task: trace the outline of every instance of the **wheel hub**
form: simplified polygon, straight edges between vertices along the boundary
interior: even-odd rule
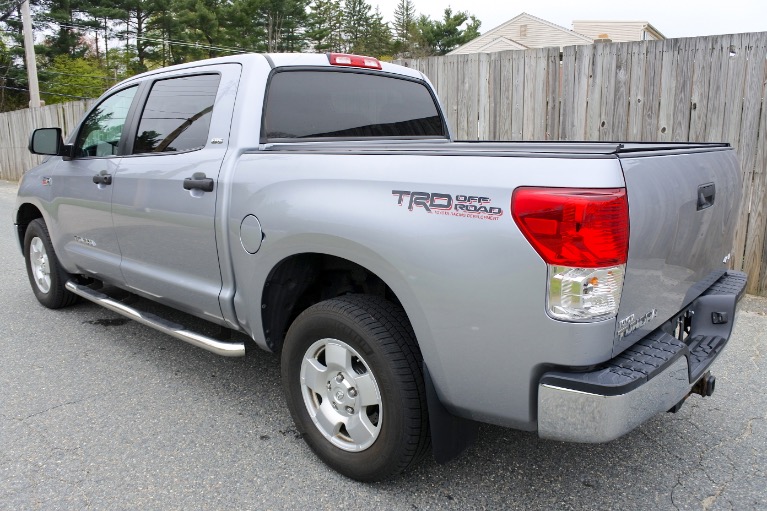
[[[46,248],[42,241],[39,237],[34,237],[31,241],[29,246],[30,256],[29,260],[33,277],[36,285],[41,292],[46,293],[50,290],[51,283],[49,263]]]
[[[351,383],[352,379],[339,373],[334,381],[329,381],[328,386],[327,399],[331,400],[335,408],[341,413],[348,416],[354,413],[354,410],[358,408],[355,397],[357,393]],[[338,382],[340,375],[342,377],[340,385]],[[335,386],[331,385],[335,382]],[[353,411],[349,412],[350,408]]]
[[[336,339],[324,339],[314,343],[307,351],[301,365],[301,381],[305,404],[315,426],[330,442],[344,450],[356,452],[366,449],[374,443],[380,432],[382,405],[380,390],[368,365],[350,345]]]

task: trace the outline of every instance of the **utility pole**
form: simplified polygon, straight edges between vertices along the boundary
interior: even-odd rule
[[[40,98],[36,62],[34,47],[34,40],[29,2],[29,0],[25,0],[22,4],[22,14],[25,51],[30,98],[29,104],[30,108],[37,108],[44,105]]]

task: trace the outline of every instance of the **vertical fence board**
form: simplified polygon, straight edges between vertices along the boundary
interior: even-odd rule
[[[617,45],[615,72],[615,98],[612,106],[614,111],[610,140],[616,141],[628,139],[628,113],[630,106],[630,88],[632,61],[631,46],[628,44]]]
[[[711,69],[712,49],[712,41],[708,38],[699,38],[696,45],[693,78],[693,89],[691,99],[690,132],[689,140],[695,142],[701,142],[706,140],[706,131],[707,103]]]
[[[524,54],[527,52],[515,51],[512,58],[513,75],[512,92],[512,99],[513,103],[511,124],[512,130],[512,136],[511,140],[516,141],[523,139],[523,109],[525,78],[525,61]]]
[[[740,128],[743,111],[743,104],[745,81],[746,60],[747,52],[743,50],[744,41],[748,40],[748,34],[739,34],[732,36],[731,43],[734,51],[728,55],[728,64],[726,90],[723,98],[725,103],[724,109],[723,130],[722,140],[727,142],[737,149],[739,145]]]
[[[499,54],[500,66],[500,107],[498,123],[499,125],[499,135],[497,139],[507,141],[512,139],[512,128],[513,108],[514,104],[513,97],[513,80],[514,80],[512,63],[514,51],[507,51]]]
[[[477,139],[482,140],[486,140],[490,139],[491,126],[490,113],[490,82],[491,78],[490,55],[486,53],[478,54],[478,77],[477,100],[478,118]]]
[[[612,135],[615,129],[616,113],[614,107],[617,82],[615,78],[616,74],[617,58],[617,45],[605,44],[603,54],[602,75],[603,77],[601,85],[602,90],[599,108],[599,123],[598,127],[599,133],[598,140],[618,140]]]
[[[438,68],[439,66],[439,57],[430,57],[428,60],[428,71],[429,72],[425,73],[437,91],[438,90],[439,82],[440,77]]]
[[[457,72],[458,68],[460,56],[450,56],[446,58],[445,78],[446,92],[448,97],[448,101],[446,105],[447,109],[448,122],[452,133],[454,137],[458,137],[458,93],[459,88],[458,79],[459,77]]]
[[[556,140],[559,130],[559,105],[560,83],[560,71],[559,48],[547,48],[547,75],[546,82],[547,90],[546,99],[547,103],[545,135],[545,140]]]
[[[522,135],[522,140],[534,140],[534,129],[536,109],[537,105],[535,99],[535,91],[541,84],[536,81],[536,50],[524,51],[524,91],[522,105],[523,118]]]
[[[574,131],[573,113],[575,78],[575,46],[569,46],[564,48],[562,56],[562,79],[560,99],[560,116],[559,127],[560,129],[559,140],[572,140]]]
[[[657,130],[660,102],[660,89],[661,71],[663,52],[665,41],[648,41],[645,71],[646,75],[644,85],[643,100],[644,108],[641,135],[641,140],[652,140],[657,139]]]
[[[631,64],[630,99],[628,117],[627,141],[637,141],[641,140],[643,120],[644,120],[644,91],[645,71],[647,48],[646,42],[634,42],[629,43],[631,50]]]
[[[588,94],[590,82],[591,63],[594,51],[594,45],[584,45],[576,47],[575,80],[575,86],[573,96],[573,117],[572,121],[574,127],[573,140],[586,140],[586,119],[588,103]]]
[[[725,102],[723,100],[723,95],[726,89],[728,64],[730,47],[730,36],[716,36],[713,41],[711,75],[709,84],[707,106],[706,131],[705,140],[722,140]]]
[[[660,101],[657,126],[656,127],[656,136],[659,141],[667,142],[673,140],[673,129],[674,103],[673,99],[676,88],[677,70],[679,55],[679,50],[681,42],[678,40],[664,40],[661,62],[661,75],[659,96]]]
[[[678,55],[673,103],[673,116],[672,141],[679,142],[688,140],[690,132],[690,118],[692,91],[692,79],[695,54],[695,39],[689,38],[679,40],[681,41]]]
[[[476,78],[469,76],[469,55],[456,55],[456,73],[458,80],[456,108],[457,120],[456,118],[457,131],[456,136],[458,140],[466,140],[468,133],[467,119],[469,88],[469,81],[472,81]]]
[[[599,130],[601,119],[601,101],[603,77],[602,76],[602,65],[607,44],[597,44],[592,46],[593,50],[589,67],[589,78],[586,107],[584,136],[582,140],[599,140]]]
[[[534,100],[536,104],[533,136],[533,140],[545,140],[546,134],[547,94],[547,79],[548,53],[545,48],[536,49],[535,68],[535,81],[536,85],[535,89]]]
[[[498,53],[489,54],[489,90],[488,92],[489,104],[487,109],[489,118],[488,134],[485,140],[499,140],[500,125],[499,113],[501,110],[501,91],[500,87],[501,81],[501,59]]]
[[[479,54],[469,55],[469,60],[468,73],[464,74],[464,80],[468,82],[469,86],[467,100],[467,140],[478,140],[479,104],[479,81],[477,78],[479,75]]]

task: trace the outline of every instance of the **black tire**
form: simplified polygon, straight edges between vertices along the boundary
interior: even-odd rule
[[[61,266],[56,256],[47,227],[43,219],[38,218],[30,222],[26,230],[24,240],[24,254],[27,272],[31,287],[38,301],[47,308],[56,309],[71,305],[76,302],[77,296],[66,290],[65,284],[72,277]],[[32,262],[41,252],[32,247],[34,241],[36,247],[42,247],[46,258],[46,267],[48,282],[39,283],[36,277],[36,273],[33,268],[37,263]],[[36,240],[42,243],[38,244]]]
[[[312,305],[298,316],[288,331],[283,348],[281,362],[282,382],[288,405],[297,427],[312,450],[330,467],[350,478],[366,482],[377,481],[396,475],[417,463],[429,449],[430,442],[426,396],[422,371],[422,358],[411,326],[402,308],[379,297],[363,295],[347,295]],[[357,378],[370,372],[377,386],[381,407],[359,406],[357,414],[374,412],[372,416],[378,429],[371,445],[355,452],[335,445],[313,421],[310,411],[313,405],[307,400],[314,392],[301,382],[302,366],[311,348],[328,340],[339,341],[360,357],[351,356],[356,374],[350,373],[343,382],[353,385]],[[329,389],[340,380],[334,379],[328,383],[328,394],[314,403],[328,401],[338,411],[346,407],[339,401],[334,401],[336,390]],[[344,444],[343,435],[332,440]],[[346,398],[357,395],[356,391],[348,391]],[[354,435],[348,434],[350,442]]]

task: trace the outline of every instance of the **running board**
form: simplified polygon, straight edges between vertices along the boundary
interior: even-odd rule
[[[153,314],[141,311],[115,300],[104,294],[69,280],[66,284],[67,290],[77,295],[122,315],[178,339],[221,356],[234,357],[245,356],[244,342],[224,342],[187,330],[181,325],[173,323]]]

